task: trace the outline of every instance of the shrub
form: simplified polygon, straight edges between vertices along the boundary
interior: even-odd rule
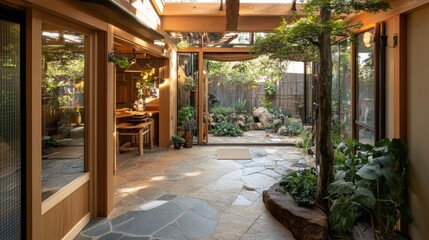
[[[214,135],[219,136],[241,136],[243,133],[244,132],[240,129],[233,123],[225,120],[218,123],[217,123],[213,131]]]
[[[274,115],[278,118],[284,118],[285,116],[282,111],[281,107],[278,107],[272,106],[267,109],[270,113]]]
[[[313,145],[313,133],[311,131],[305,130],[300,134],[300,136],[302,139],[302,141],[299,141],[295,143],[296,146],[302,148],[304,148],[308,153],[308,149]]]
[[[285,135],[292,136],[296,136],[300,135],[303,131],[303,129],[302,125],[298,122],[291,122],[289,126],[286,127],[286,129],[283,134]]]
[[[385,139],[378,142],[373,146],[362,144],[352,140],[348,140],[344,143],[340,143],[335,153],[335,174],[333,182],[328,186],[329,193],[332,204],[330,211],[329,218],[330,224],[333,230],[338,233],[346,233],[352,230],[357,218],[361,216],[366,216],[370,218],[372,224],[373,232],[381,236],[381,239],[391,239],[394,232],[397,221],[402,218],[410,222],[411,216],[407,205],[408,185],[407,175],[408,169],[408,150],[406,145],[399,139]]]
[[[186,120],[195,119],[196,117],[196,112],[195,108],[189,105],[183,107],[179,110],[178,111],[178,122],[180,126],[182,126],[184,121]]]
[[[227,116],[235,112],[235,109],[231,107],[216,106],[211,109],[211,113],[215,114],[219,114],[225,116]]]
[[[236,113],[241,113],[246,112],[247,108],[247,100],[245,99],[238,99],[236,103],[235,108]]]
[[[268,81],[270,82],[266,82],[264,88],[265,95],[268,97],[274,97],[272,96],[276,95],[277,91],[276,85],[272,82]]]
[[[298,170],[298,171],[291,173],[286,176],[284,176],[280,182],[280,187],[276,190],[283,193],[289,193],[292,197],[298,204],[299,206],[306,207],[313,207],[316,201],[317,183],[317,177],[315,167],[310,169]]]
[[[175,135],[174,134],[171,138],[172,143],[174,144],[183,145],[185,143],[185,139],[179,136]]]

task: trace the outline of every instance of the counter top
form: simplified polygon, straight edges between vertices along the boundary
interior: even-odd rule
[[[116,115],[115,113],[116,118],[120,118],[131,117],[135,115],[141,115],[146,113],[150,115],[151,117],[154,113],[155,114],[159,113],[159,110],[146,110],[142,111],[116,111]]]

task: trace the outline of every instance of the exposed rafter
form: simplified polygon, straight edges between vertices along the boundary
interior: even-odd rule
[[[239,0],[226,0],[226,31],[237,31],[239,14],[240,4]]]

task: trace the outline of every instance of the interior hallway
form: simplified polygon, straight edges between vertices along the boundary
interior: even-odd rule
[[[118,155],[118,171],[114,179],[114,209],[108,219],[94,219],[81,233],[76,239],[218,239],[294,239],[291,233],[279,223],[266,211],[261,196],[263,191],[279,180],[284,173],[315,165],[314,160],[309,156],[305,156],[302,149],[291,147],[280,147],[268,146],[248,147],[253,160],[216,160],[217,150],[234,147],[212,146],[194,146],[193,148],[177,150],[169,149],[145,149],[144,155],[140,157],[134,152],[125,153]]]

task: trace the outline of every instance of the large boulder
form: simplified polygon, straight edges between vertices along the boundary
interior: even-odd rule
[[[272,120],[275,119],[275,115],[271,114],[266,108],[262,107],[259,107],[252,111],[253,116],[263,125],[263,129],[265,129]]]
[[[231,122],[236,123],[238,118],[236,113],[231,113],[228,117],[228,118]]]
[[[276,132],[279,130],[283,123],[281,119],[274,119],[272,125],[273,125],[273,129],[275,133]]]
[[[257,130],[263,130],[264,128],[262,124],[263,123],[258,122],[254,124],[254,129]]]
[[[239,114],[237,117],[238,122],[239,121],[241,121],[245,122],[246,118],[247,117],[243,114]]]
[[[286,126],[282,126],[277,130],[277,134],[280,135],[287,135],[286,132],[287,127]]]
[[[297,240],[317,240],[328,239],[328,218],[321,209],[317,207],[309,208],[300,207],[292,198],[290,195],[281,193],[276,191],[280,184],[275,184],[270,189],[263,192],[263,200],[268,211],[281,223],[292,232],[292,233]]]

